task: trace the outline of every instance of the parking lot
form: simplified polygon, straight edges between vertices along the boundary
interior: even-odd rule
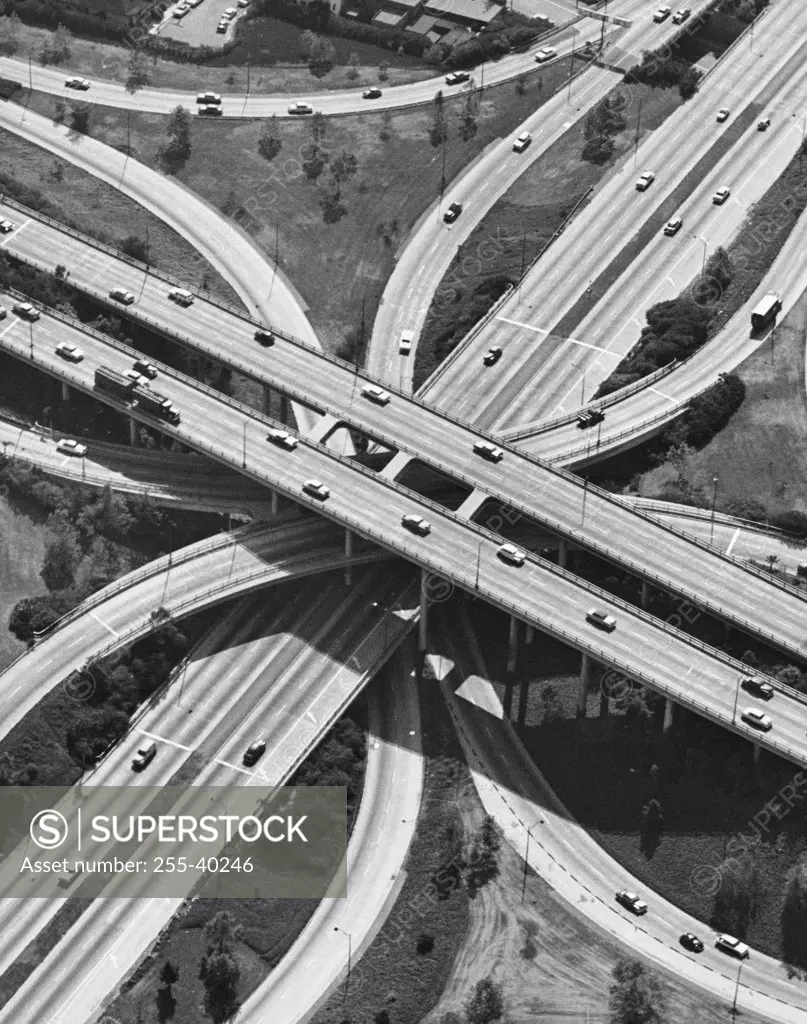
[[[237,6],[237,0],[203,0],[197,7],[191,8],[183,18],[175,19],[172,14],[174,6],[167,12],[167,16],[159,30],[159,35],[164,38],[176,39],[195,46],[205,45],[210,46],[219,46],[231,37],[232,26],[245,12],[240,7],[238,16],[230,22],[227,34],[217,33],[217,26],[222,15],[227,8]]]

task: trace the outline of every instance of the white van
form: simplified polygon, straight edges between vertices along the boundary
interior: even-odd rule
[[[399,354],[406,355],[410,354],[414,340],[414,331],[408,330],[401,332],[399,347]]]

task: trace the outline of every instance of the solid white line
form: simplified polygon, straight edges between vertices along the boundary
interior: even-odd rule
[[[740,528],[738,527],[735,531],[727,547],[726,551],[726,555],[730,555],[733,548],[740,535]]]
[[[104,622],[91,610],[88,614],[93,618],[104,628],[108,630],[111,634],[117,638],[121,635],[115,630]]]
[[[135,730],[142,735],[159,742],[167,744],[187,752],[193,752],[194,748],[189,746],[184,745],[178,742],[148,731],[141,729]]]
[[[214,762],[218,764],[233,770],[247,775],[251,777],[254,773],[253,773],[242,767],[218,758],[213,758]]]
[[[665,394],[654,387],[651,386],[648,390],[662,398],[674,404],[678,404],[677,400]]]

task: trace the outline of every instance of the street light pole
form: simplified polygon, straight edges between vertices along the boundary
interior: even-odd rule
[[[343,993],[343,999],[347,998],[347,994],[350,980],[352,963],[352,937],[350,932],[338,926],[334,926],[334,930],[346,935],[348,940],[348,962],[347,975]]]
[[[480,563],[481,557],[481,549],[484,541],[480,541],[478,546],[476,566],[475,587],[478,592],[479,588]]]
[[[246,446],[247,426],[247,422],[245,418],[243,425],[243,449],[242,464],[242,468],[246,468]]]
[[[714,530],[715,522],[716,500],[718,482],[718,478],[716,475],[713,479],[713,495],[712,510],[710,534],[710,545],[713,544]]]
[[[543,819],[539,819],[530,826],[527,831],[527,843],[525,852],[523,874],[522,885],[521,902],[523,905],[525,898],[525,894],[528,866],[528,862],[531,834],[536,825]]]
[[[737,683],[735,693],[735,698],[732,717],[732,727],[735,723],[736,717],[736,713],[738,702],[739,696],[740,682],[740,678],[738,675],[737,679]]]
[[[569,73],[569,78],[567,98],[567,102],[571,102],[571,93],[573,77],[573,66],[577,31],[573,26],[572,30],[573,36],[572,48],[570,52]]]
[[[738,968],[737,979],[731,1013],[732,1013],[732,1018],[736,1018],[737,1014],[737,1002],[740,980],[741,971],[745,961],[740,961]]]

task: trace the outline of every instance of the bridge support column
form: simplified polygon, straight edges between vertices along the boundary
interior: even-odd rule
[[[673,701],[668,696],[665,700],[663,726],[663,732],[666,733],[671,729],[673,723],[674,705]]]
[[[759,743],[754,742],[753,745],[753,755],[754,763],[757,764],[759,763],[762,749]]]
[[[586,713],[588,689],[590,679],[591,663],[589,655],[583,651],[581,658],[581,665],[579,681],[578,701],[577,710],[578,717],[584,717]]]
[[[518,642],[518,620],[515,616],[511,615],[510,620],[508,646],[507,673],[511,673],[515,672],[517,658]]]
[[[558,553],[558,566],[566,569],[568,553],[568,546],[565,539],[561,539],[559,542]]]
[[[345,535],[345,558],[351,558],[353,553],[353,532],[346,528]],[[348,563],[345,567],[344,576],[345,585],[348,586],[352,583],[352,566]]]
[[[287,425],[289,421],[289,402],[288,397],[282,394],[279,396],[280,400],[279,420],[285,425]]]
[[[421,572],[420,605],[420,609],[418,633],[418,643],[420,652],[425,652],[427,645],[428,615],[428,593],[427,584],[428,574],[426,569],[422,567]]]
[[[723,623],[724,639],[727,643],[731,639],[732,631],[732,625],[727,621]]]
[[[272,389],[270,385],[264,383],[263,390],[263,412],[268,415],[271,415],[272,399]]]
[[[524,725],[526,721],[526,717],[530,683],[528,679],[522,677],[519,686],[519,696],[517,722],[520,725]]]
[[[640,600],[641,608],[644,609],[648,607],[650,599],[650,586],[648,581],[643,580],[641,584],[641,595]]]
[[[529,645],[533,643],[535,639],[535,628],[530,624],[526,624],[525,631],[525,644]]]
[[[136,447],[138,445],[137,422],[131,416],[129,419],[129,441],[130,445]]]
[[[505,686],[504,695],[502,703],[503,711],[503,715],[506,720],[511,720],[512,716],[514,682],[512,678],[505,682]]]
[[[271,490],[271,503],[270,510],[272,514],[277,514],[279,509],[279,504],[280,496],[278,490]]]
[[[62,400],[66,402],[70,400],[70,390],[69,386],[66,381],[61,381],[61,392]]]

